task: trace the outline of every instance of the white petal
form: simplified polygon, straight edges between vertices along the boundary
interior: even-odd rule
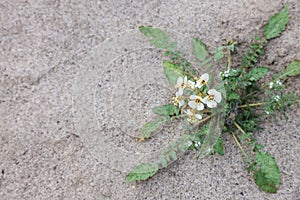
[[[183,94],[183,88],[180,87],[176,93],[176,97],[182,96]]]
[[[210,89],[210,91],[209,89],[207,93],[210,95],[214,95],[217,91],[214,89]]]
[[[205,105],[206,104],[209,102],[208,97],[209,96],[207,96],[203,98],[202,101]]]
[[[197,105],[197,110],[203,110],[204,109],[204,105],[201,103]]]
[[[191,95],[190,98],[192,100],[194,100],[200,98],[199,96],[195,95]]]
[[[181,100],[177,103],[179,103],[179,107],[183,106],[185,103],[185,101],[183,100]]]
[[[184,112],[188,115],[193,115],[193,114],[190,109],[189,109]]]
[[[202,118],[203,117],[199,114],[195,114],[195,117],[199,119],[200,121]]]
[[[200,89],[200,88],[204,85],[199,82],[201,81],[199,81],[196,82],[196,87]]]
[[[202,75],[201,74],[200,81],[201,79],[204,80],[206,83],[209,79],[209,75],[210,74],[206,73]]]
[[[178,85],[181,85],[183,82],[183,78],[182,77],[178,77],[177,82]]]
[[[211,108],[215,108],[217,105],[218,104],[214,101],[208,101],[207,104],[208,107]]]
[[[197,107],[197,103],[194,101],[189,101],[188,104],[192,109],[195,109]]]
[[[218,103],[220,103],[222,99],[221,93],[217,91],[216,92],[214,95],[214,100]]]
[[[188,84],[193,90],[195,86],[195,82],[188,80]]]
[[[188,80],[187,82],[187,76],[185,76],[183,81],[185,85],[186,83],[187,85]]]

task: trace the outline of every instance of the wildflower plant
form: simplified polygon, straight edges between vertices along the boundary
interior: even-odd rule
[[[155,47],[165,50],[166,58],[163,63],[163,67],[166,77],[174,87],[174,92],[169,104],[153,108],[153,112],[159,116],[156,120],[146,123],[141,129],[138,141],[143,141],[151,138],[151,135],[167,122],[178,123],[179,119],[184,121],[185,131],[183,137],[166,147],[157,162],[149,163],[143,163],[133,169],[126,177],[127,182],[145,180],[156,174],[159,169],[167,167],[172,161],[177,160],[179,154],[188,150],[197,150],[199,158],[217,153],[223,156],[224,152],[221,134],[231,134],[234,141],[242,152],[247,170],[252,173],[255,183],[265,192],[275,193],[281,182],[280,170],[274,158],[267,152],[263,150],[263,145],[259,144],[254,137],[255,133],[260,129],[260,123],[264,116],[272,116],[276,121],[276,115],[280,113],[287,118],[286,109],[295,102],[299,101],[292,92],[287,93],[284,83],[289,78],[300,74],[300,61],[295,60],[279,73],[273,75],[271,82],[265,83],[260,80],[272,69],[256,65],[261,55],[265,54],[264,49],[269,41],[279,36],[285,29],[288,22],[288,8],[286,5],[282,10],[270,18],[268,22],[264,27],[264,31],[260,36],[256,36],[249,46],[249,50],[243,57],[240,65],[234,65],[231,61],[232,53],[237,51],[237,42],[229,39],[225,45],[218,47],[212,59],[210,57],[203,42],[198,38],[193,38],[193,52],[198,61],[199,66],[195,66],[184,57],[182,52],[175,49],[176,43],[170,42],[167,34],[157,28],[140,26],[139,31],[145,35]],[[221,65],[225,66],[223,71],[214,74],[212,68]],[[199,67],[208,71],[199,71]]]

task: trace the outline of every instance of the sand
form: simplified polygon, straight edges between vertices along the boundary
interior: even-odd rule
[[[135,73],[142,81],[148,74],[141,68],[133,72],[129,70],[137,66],[149,66],[148,60],[159,64],[161,52],[147,49],[136,51],[130,49],[123,63],[121,55],[114,60],[107,60],[108,64],[104,71],[97,71],[103,60],[97,60],[97,54],[110,38],[130,30],[135,30],[142,25],[151,25],[187,38],[199,36],[206,44],[210,52],[231,37],[239,43],[239,51],[235,58],[240,58],[254,35],[261,32],[263,26],[271,15],[279,11],[285,3],[289,4],[290,19],[286,30],[280,37],[270,42],[260,65],[270,67],[275,73],[281,70],[290,62],[300,58],[300,4],[298,0],[275,1],[244,0],[240,1],[171,1],[108,1],[12,0],[1,0],[0,5],[0,170],[0,199],[113,199],[190,199],[299,199],[300,193],[300,119],[300,106],[294,105],[287,112],[289,119],[280,118],[277,124],[267,117],[262,125],[264,129],[256,134],[257,138],[276,159],[282,174],[282,183],[276,195],[263,192],[255,185],[251,174],[246,172],[241,153],[229,135],[223,135],[225,150],[225,156],[214,156],[197,160],[194,152],[188,152],[177,161],[147,181],[127,184],[124,179],[130,163],[137,162],[132,152],[126,160],[118,149],[125,151],[134,149],[136,144],[143,153],[148,153],[164,146],[164,140],[154,140],[143,145],[136,143],[128,132],[147,119],[152,117],[151,113],[142,113],[134,118],[136,112],[128,109],[124,111],[118,105],[129,105],[146,100],[135,98],[122,90],[122,84],[132,82],[130,74]],[[155,97],[166,96],[170,91],[166,88],[159,88],[162,84],[149,86],[163,92],[151,93],[151,101],[139,105],[146,107],[161,103],[165,99]],[[300,77],[294,77],[285,84],[292,91],[299,95]],[[146,97],[149,85],[133,86],[139,97]],[[112,147],[102,146],[100,135],[107,137],[105,141]],[[120,95],[130,103],[117,102]],[[171,140],[170,133],[165,132],[165,140]],[[119,45],[106,46],[108,52]],[[156,68],[153,75],[158,76],[160,68]],[[125,161],[118,164],[118,159]]]

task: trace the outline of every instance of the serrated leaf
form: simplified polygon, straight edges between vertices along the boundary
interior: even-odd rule
[[[194,53],[196,57],[199,61],[205,61],[206,58],[208,54],[206,50],[206,48],[204,44],[201,40],[197,38],[193,38],[193,45]]]
[[[177,82],[178,77],[183,77],[185,76],[183,71],[178,67],[172,63],[168,61],[165,60],[163,63],[164,72],[168,80],[171,84],[175,85]]]
[[[126,181],[129,182],[134,181],[145,180],[151,177],[155,174],[157,173],[158,169],[158,165],[155,163],[149,163],[151,164],[146,163],[142,163],[142,164],[134,168],[126,177]]]
[[[178,107],[176,107],[176,106],[172,104],[167,104],[169,105],[166,105],[155,107],[152,109],[154,113],[161,115],[168,116],[178,115],[179,111]]]
[[[216,62],[224,57],[224,52],[223,51],[224,47],[218,47],[216,50],[216,52],[214,56],[214,61]]]
[[[267,39],[271,39],[276,37],[280,35],[285,29],[289,19],[288,12],[288,6],[285,6],[283,10],[271,17],[270,18],[267,24],[264,28],[264,35],[266,38]]]
[[[171,159],[175,161],[176,159],[177,161],[177,156],[175,151],[170,151],[169,155]]]
[[[161,157],[160,161],[161,165],[165,168],[167,167],[167,160],[163,157]]]
[[[280,184],[281,178],[280,171],[277,165],[275,160],[269,153],[263,152],[258,152],[256,155],[255,161],[258,168],[255,172],[254,175],[255,182],[263,191],[271,193],[276,193],[277,189],[277,188]]]
[[[213,151],[218,153],[220,155],[224,155],[224,149],[223,142],[222,138],[219,137],[215,144],[213,148]]]
[[[157,28],[155,28],[148,26],[140,26],[139,28],[140,32],[144,34],[146,36],[150,38],[150,42],[156,47],[159,48],[166,49],[171,46],[173,45],[174,47],[174,44],[169,45],[169,39],[167,35],[161,30]]]
[[[252,81],[257,81],[261,79],[264,75],[270,71],[270,69],[265,67],[259,67],[252,69],[248,74],[249,80]]]
[[[286,69],[282,74],[281,76],[280,74],[280,78],[282,78],[286,76],[296,76],[300,74],[300,60],[296,60],[294,61],[288,65]]]
[[[157,121],[153,122],[149,122],[147,123],[140,129],[141,135],[140,134],[138,138],[140,142],[141,141],[142,141],[149,138],[153,132],[154,132],[166,122],[162,119],[158,119]]]

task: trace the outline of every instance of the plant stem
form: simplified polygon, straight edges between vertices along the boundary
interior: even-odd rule
[[[182,115],[173,116],[172,115],[171,120],[179,118],[186,117],[188,115],[186,114],[180,114]]]
[[[248,161],[249,157],[244,150],[242,146],[238,140],[236,136],[233,132],[231,132],[232,136],[233,136],[234,140],[240,149],[244,156]]]
[[[239,108],[243,108],[256,106],[260,106],[266,104],[266,102],[259,102],[261,103],[256,103],[241,105],[237,107]]]
[[[210,115],[203,119],[198,122],[198,124],[199,124],[203,123],[207,121],[215,115],[215,113],[211,114],[213,115]]]
[[[246,133],[235,121],[234,124],[238,129],[239,130],[244,134],[246,134]]]
[[[196,124],[193,126],[193,129],[202,123],[206,122],[207,121],[212,118],[215,114],[214,112],[213,114],[212,114],[201,120]]]
[[[228,59],[227,64],[227,70],[230,70],[231,66],[231,55],[230,50],[231,49],[227,48]]]
[[[210,113],[212,112],[208,109],[204,109],[206,110],[202,110],[202,113]]]
[[[244,134],[246,134],[246,133],[235,121],[234,124],[238,129],[240,131]],[[249,138],[246,139],[249,141],[251,141],[251,139]]]

